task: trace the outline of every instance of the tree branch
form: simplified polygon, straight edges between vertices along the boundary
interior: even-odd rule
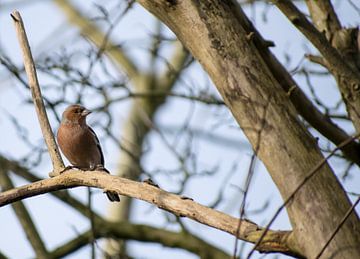
[[[44,242],[43,242],[29,213],[24,204],[20,201],[12,204],[12,207],[27,237],[27,238],[31,245],[37,257],[41,259],[45,259],[49,258],[49,254],[45,246]],[[0,167],[0,184],[4,190],[13,189],[14,187],[12,182],[5,169]]]
[[[54,1],[67,17],[69,21],[80,29],[82,34],[91,41],[100,49],[102,48],[105,52],[116,64],[118,66],[125,70],[126,73],[129,77],[131,79],[138,76],[138,69],[136,66],[120,47],[120,46],[114,44],[97,26],[86,17],[73,5],[69,1],[65,0],[56,0]]]
[[[326,37],[330,42],[336,32],[342,28],[341,24],[336,14],[332,5],[331,1],[327,0],[323,0],[321,1],[304,1],[307,5],[310,12],[311,17],[314,22],[314,24],[318,29],[320,31],[324,32]]]
[[[141,92],[129,92],[125,95],[120,97],[115,98],[111,101],[116,102],[126,100],[129,98],[156,98],[175,97],[188,100],[195,101],[208,105],[212,105],[223,106],[226,104],[220,99],[213,96],[200,96],[202,95],[197,96],[185,94],[166,91],[161,91],[151,90],[153,91]]]
[[[64,168],[64,164],[55,141],[51,127],[47,116],[42,97],[41,92],[38,81],[34,63],[31,52],[24,26],[20,13],[18,11],[14,11],[11,15],[12,19],[13,18],[20,46],[23,54],[24,64],[25,70],[28,77],[31,92],[34,104],[37,114],[40,126],[49,152],[53,166],[53,171],[49,176],[54,176],[56,172],[60,172]]]
[[[114,223],[103,219],[103,218],[94,212],[92,213],[97,227],[95,233],[95,238],[108,237],[117,237],[115,238],[138,240],[146,242],[156,242],[166,246],[184,249],[200,255],[208,252],[214,258],[223,258],[227,256],[223,251],[207,243],[195,236],[188,233],[185,238],[182,232],[178,233],[143,225],[132,224],[127,221],[123,221]],[[50,258],[60,258],[88,244],[89,240],[89,233],[84,233],[84,234],[62,245],[50,252]],[[0,156],[0,168],[11,171],[17,175],[31,182],[43,180],[34,175],[25,168],[12,161]],[[90,217],[90,213],[86,205],[85,205],[72,196],[66,191],[58,191],[50,193],[67,205],[76,210],[84,216],[88,218]]]
[[[271,0],[293,24],[319,51],[326,61],[329,70],[337,80],[340,89],[346,105],[347,110],[357,132],[360,132],[360,104],[358,101],[360,94],[360,79],[359,72],[354,63],[348,59],[344,58],[344,54],[339,52],[343,50],[334,48],[328,40],[325,35],[321,33],[291,1],[287,0]]]
[[[299,9],[295,5],[295,4],[288,0],[271,0],[281,11],[294,25],[297,29],[303,33],[306,37],[320,52],[323,56],[329,63],[329,67],[331,71],[336,71],[344,76],[347,75],[351,75],[355,80],[359,80],[359,77],[353,69],[343,60],[341,56],[335,48],[333,48],[329,42],[323,34],[316,29],[313,25]]]
[[[180,248],[201,256],[207,255],[203,258],[226,258],[230,256],[219,249],[212,246],[195,236],[184,233],[178,233],[145,225],[137,224],[132,224],[126,221],[116,223],[107,221],[97,217],[95,223],[98,227],[95,232],[96,238],[112,238],[132,240],[136,240],[146,242],[159,242],[161,239],[161,244],[168,247]],[[52,258],[61,258],[75,251],[88,244],[89,238],[91,234],[90,230],[89,230],[57,248],[51,253]]]
[[[268,68],[246,32],[239,22],[237,13],[240,8],[234,0],[207,0],[197,1],[193,0],[175,1],[153,0],[137,0],[141,5],[162,20],[177,36],[208,73],[237,121],[254,148],[259,140],[257,132],[265,120],[266,129],[263,131],[258,156],[263,162],[283,197],[288,197],[296,188],[308,173],[323,157],[318,148],[315,140],[300,122],[294,109],[279,83],[270,72]],[[319,173],[303,186],[301,190],[287,207],[288,214],[295,233],[292,240],[301,252],[308,257],[313,257],[317,251],[317,242],[334,229],[335,221],[340,218],[351,205],[331,168],[327,163],[321,168]],[[358,245],[360,236],[354,229],[359,230],[359,220],[354,214],[343,226],[324,255],[329,257],[332,252],[337,251],[340,244],[347,245]],[[347,251],[342,251],[344,257],[356,257],[360,251]],[[319,210],[318,204],[327,203],[328,210]],[[267,110],[265,119],[263,116],[265,107]]]
[[[7,259],[10,257],[8,257],[0,251],[0,259]]]
[[[241,8],[239,8],[237,14],[237,18],[248,34],[253,33],[253,40],[254,44],[274,76],[288,96],[291,101],[294,105],[298,113],[314,128],[320,133],[336,145],[338,145],[351,137],[348,134],[333,122],[330,118],[326,116],[312,103],[286,69],[276,58],[266,46],[265,41],[247,17]],[[360,166],[360,144],[354,140],[353,142],[343,148],[342,151],[347,159],[354,162]],[[323,62],[327,61],[322,58]]]
[[[110,190],[119,194],[143,200],[153,204],[162,209],[181,217],[187,217],[201,223],[229,233],[235,235],[238,222],[238,219],[213,209],[208,208],[189,199],[184,199],[177,195],[170,193],[148,184],[133,181],[123,178],[113,176],[101,171],[87,171],[69,170],[58,176],[52,178],[39,181],[0,193],[0,207],[22,199],[31,197],[53,191],[80,186],[84,186],[101,188],[105,191]],[[278,252],[298,257],[302,256],[287,243],[290,231],[275,231],[269,230],[267,234],[258,247],[258,250],[264,252]],[[248,242],[255,243],[264,230],[254,223],[244,219],[241,224],[241,228],[238,234],[238,238]]]

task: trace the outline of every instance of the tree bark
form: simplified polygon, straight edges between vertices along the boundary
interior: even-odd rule
[[[341,26],[329,1],[315,1],[307,2],[314,22],[314,26],[306,17],[290,0],[285,0],[271,1],[282,11],[298,30],[302,32],[307,39],[315,46],[322,55],[321,62],[330,72],[336,80],[348,113],[351,120],[357,132],[360,132],[360,79],[358,61],[358,54],[359,52],[357,39],[358,37],[358,28],[335,30]]]
[[[266,65],[251,39],[239,22],[241,13],[235,3],[229,0],[204,0],[200,1],[190,0],[177,1],[153,0],[139,0],[138,2],[168,25],[192,54],[202,65],[214,82],[229,108],[268,170],[284,199],[290,196],[299,184],[323,157],[317,146],[316,142],[297,118],[297,113],[283,90]],[[293,227],[293,243],[309,258],[315,257],[339,223],[351,205],[345,193],[328,164],[325,164],[318,172],[296,195],[287,208],[291,223]],[[360,258],[360,227],[359,220],[356,214],[352,214],[325,251],[322,258],[329,258],[334,255],[338,258]]]

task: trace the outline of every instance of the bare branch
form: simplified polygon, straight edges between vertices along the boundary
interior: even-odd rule
[[[44,242],[43,242],[29,213],[24,204],[20,201],[12,204],[13,209],[27,237],[27,238],[31,245],[35,253],[37,258],[44,259],[49,258],[49,254],[45,246]],[[12,182],[6,171],[2,167],[0,170],[0,184],[4,190],[13,189],[14,187]]]
[[[146,242],[158,242],[165,246],[171,247],[175,247],[187,250],[199,255],[207,253],[213,257],[211,258],[223,258],[227,256],[224,252],[209,244],[194,235],[187,233],[186,239],[183,232],[178,233],[149,226],[132,224],[127,221],[115,222],[117,223],[111,222],[105,220],[95,212],[92,212],[96,226],[96,230],[93,234],[95,238],[108,237],[123,239],[139,240]],[[50,258],[58,258],[63,257],[89,243],[89,232],[87,232],[53,250],[50,255]],[[37,177],[25,168],[15,162],[0,156],[0,168],[4,168],[11,171],[15,174],[31,182],[40,181],[41,179]],[[85,205],[65,191],[53,192],[51,194],[67,205],[70,206],[89,219],[91,216],[90,212],[86,205]]]
[[[326,61],[328,69],[333,75],[337,81],[346,105],[347,110],[357,132],[360,132],[360,104],[358,101],[360,94],[360,78],[358,70],[354,62],[345,56],[341,47],[333,47],[324,34],[317,29],[295,5],[292,1],[286,0],[271,0],[294,25],[298,30],[302,32],[307,39],[316,47]],[[350,37],[351,31],[346,32],[346,30],[343,32],[349,35]]]
[[[22,50],[25,70],[28,76],[29,84],[38,118],[41,129],[50,155],[53,166],[53,171],[49,176],[54,176],[56,171],[57,172],[61,171],[64,167],[64,165],[53,135],[48,119],[44,105],[38,80],[35,67],[27,37],[22,19],[18,11],[14,11],[11,15],[12,19],[13,18],[20,46]]]
[[[193,235],[180,232],[179,233],[171,231],[140,224],[132,224],[127,221],[117,222],[116,223],[107,221],[100,218],[96,218],[96,224],[98,227],[96,231],[96,238],[102,238],[100,237],[143,241],[144,242],[160,242],[163,246],[181,248],[205,258],[213,259],[218,258],[227,258],[229,255],[205,242],[201,239]],[[61,258],[75,251],[88,244],[89,238],[91,234],[90,231],[87,231],[55,249],[51,254],[52,258]]]
[[[286,69],[276,58],[265,45],[264,41],[265,41],[242,10],[239,7],[238,12],[238,18],[248,33],[253,31],[255,34],[253,41],[272,73],[280,84],[284,91],[286,91],[291,101],[294,105],[297,111],[310,125],[336,145],[338,145],[350,137],[348,134],[325,115],[312,103]],[[348,159],[360,165],[360,145],[354,141],[342,149],[342,151]]]
[[[331,39],[337,31],[341,29],[341,24],[334,9],[330,0],[324,0],[320,1],[304,1],[307,5],[310,12],[311,17],[314,22],[314,24],[318,29],[320,31],[324,32],[328,40],[332,40]]]
[[[33,183],[7,191],[0,193],[0,207],[22,199],[31,197],[53,191],[80,186],[84,186],[101,188],[105,191],[112,191],[119,194],[139,199],[153,204],[162,209],[181,217],[187,217],[201,223],[229,233],[235,236],[239,219],[233,217],[213,209],[206,207],[188,199],[184,199],[180,196],[167,192],[161,189],[145,183],[141,183],[123,178],[112,176],[102,171],[87,171],[69,170],[58,176]],[[275,231],[269,230],[257,249],[263,252],[277,252],[292,255],[298,257],[302,257],[292,247],[287,245],[287,238],[291,232],[287,231]],[[238,233],[238,238],[248,242],[255,243],[262,234],[263,229],[251,221],[246,220],[242,220],[240,231]]]
[[[0,251],[0,259],[7,259],[10,257],[8,257]]]
[[[359,80],[359,76],[356,73],[343,59],[337,50],[331,46],[331,45],[324,35],[316,29],[313,25],[297,7],[292,2],[287,0],[283,0],[277,1],[273,0],[272,2],[281,10],[294,25],[300,31],[305,35],[320,52],[323,56],[329,63],[329,68],[333,71],[337,71],[344,76],[347,75],[351,75],[355,80]]]
[[[99,49],[102,48],[109,57],[119,66],[124,69],[127,75],[131,78],[138,77],[138,69],[132,61],[124,52],[119,46],[114,44],[111,40],[107,38],[105,34],[93,23],[71,4],[70,1],[64,0],[55,0],[54,2],[61,8],[64,13],[67,17],[69,21],[80,29],[82,34],[87,38],[93,42]]]
[[[221,99],[217,98],[214,96],[200,96],[202,95],[197,96],[165,91],[160,91],[152,90],[154,91],[140,92],[128,92],[126,95],[113,99],[112,102],[117,102],[129,99],[130,98],[150,98],[161,97],[163,98],[168,96],[171,97],[175,97],[188,100],[195,101],[208,105],[213,105],[224,106],[225,104]]]

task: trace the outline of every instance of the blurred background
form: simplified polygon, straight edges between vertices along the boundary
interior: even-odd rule
[[[206,73],[176,39],[169,29],[135,2],[117,0],[93,1],[29,0],[0,1],[0,154],[2,162],[16,163],[27,170],[11,170],[10,178],[16,187],[38,178],[47,178],[52,168],[40,130],[23,67],[21,54],[10,13],[15,9],[19,10],[23,18],[35,61],[51,125],[56,133],[63,110],[70,104],[80,103],[94,112],[87,119],[100,139],[105,157],[106,167],[114,174],[137,180],[151,179],[165,190],[190,197],[202,204],[239,218],[251,157],[254,152]],[[328,72],[305,58],[304,54],[317,54],[316,50],[288,21],[275,7],[265,1],[238,1],[248,16],[265,39],[273,41],[276,45],[271,50],[290,72],[306,94],[320,110],[327,114],[350,135],[355,132],[349,121],[335,82]],[[174,232],[185,231],[232,255],[235,243],[233,236],[185,218],[179,218],[145,202],[123,198],[121,204],[110,204],[101,190],[94,189],[90,192],[93,212],[110,220],[125,220],[133,224],[142,224]],[[67,202],[48,193],[23,201],[40,236],[49,252],[58,249],[90,229],[89,219]],[[65,258],[92,258],[105,258],[121,248],[123,258],[198,258],[198,256],[183,249],[167,247],[158,242],[129,239],[125,245],[121,240],[109,242],[99,238],[94,246],[83,244],[67,254]],[[264,227],[283,201],[261,161],[257,161],[246,199],[245,217]],[[10,258],[32,258],[36,255],[12,206],[0,208],[0,253]],[[359,192],[360,176],[356,167],[339,153],[329,161],[352,201]],[[333,2],[342,24],[348,27],[358,27],[360,19],[360,5],[356,1],[339,0]],[[68,190],[67,194],[87,206],[89,199],[87,189],[83,187]],[[284,210],[271,229],[291,230],[290,223]],[[325,154],[334,148],[333,144],[309,126],[313,135],[319,138],[319,144]],[[253,245],[238,241],[241,258],[249,252]],[[288,258],[283,255],[262,255],[258,253],[253,258]],[[308,12],[303,2],[296,1],[299,9]]]

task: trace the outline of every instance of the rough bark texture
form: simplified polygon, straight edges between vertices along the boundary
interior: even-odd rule
[[[358,40],[358,28],[349,29],[341,28],[338,20],[330,2],[326,0],[322,1],[307,1],[314,22],[314,26],[306,17],[291,1],[285,0],[271,0],[318,50],[322,56],[322,62],[334,77],[336,80],[348,113],[351,120],[357,132],[360,132],[360,85],[359,60],[358,56],[359,52]]]
[[[324,136],[332,142],[337,145],[345,141],[351,137],[348,134],[334,123],[329,117],[324,114],[314,105],[312,103],[303,92],[296,82],[282,64],[275,57],[268,48],[269,43],[264,40],[259,33],[246,16],[241,9],[239,9],[238,20],[241,25],[245,30],[248,35],[252,35],[251,38],[264,61],[277,81],[278,81],[283,89],[286,93],[299,114],[313,127]],[[342,148],[342,151],[346,158],[360,166],[360,144],[355,140]],[[312,0],[311,3],[315,3]]]
[[[234,116],[252,144],[254,148],[259,145],[258,155],[264,163],[284,198],[288,197],[312,168],[323,158],[314,140],[299,121],[294,108],[279,84],[266,66],[255,46],[238,21],[240,14],[237,10],[238,6],[231,1],[208,0],[198,1],[191,0],[177,1],[155,1],[139,0],[142,5],[168,25],[209,74]],[[350,203],[330,167],[326,164],[319,171],[301,190],[287,208],[294,232],[293,240],[300,251],[310,258],[316,256],[349,207]],[[358,217],[353,213],[326,250],[322,258],[329,258],[334,255],[338,258],[360,258],[360,229]]]
[[[325,33],[326,38],[331,44],[340,54],[346,63],[354,70],[358,76],[360,72],[360,58],[359,51],[360,47],[358,39],[360,39],[359,28],[343,28],[330,1],[326,0],[322,1],[306,1],[312,20],[316,28],[321,32]],[[348,85],[351,78],[345,77],[335,69],[332,73],[337,81],[339,88],[343,95],[343,98],[347,107],[347,110],[353,123],[356,128],[357,132],[359,132],[360,118],[360,104],[359,100],[360,92],[359,94],[360,86],[355,87],[355,85],[351,86]],[[349,95],[347,89],[352,89]]]

